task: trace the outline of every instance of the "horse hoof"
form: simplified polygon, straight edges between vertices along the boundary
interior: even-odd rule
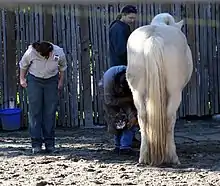
[[[181,165],[181,164],[178,157],[177,156],[174,160],[175,161],[170,162],[174,165]]]
[[[137,163],[137,165],[135,166],[140,167],[145,167],[147,165],[143,163]]]
[[[142,158],[139,158],[139,164],[147,164],[148,163],[146,159]]]
[[[162,168],[177,168],[178,166],[178,164],[170,163],[163,163],[157,167]]]

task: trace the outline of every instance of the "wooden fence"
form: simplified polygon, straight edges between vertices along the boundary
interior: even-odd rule
[[[48,40],[64,48],[68,62],[68,69],[64,89],[60,97],[58,112],[58,126],[69,127],[81,126],[90,127],[96,124],[103,124],[103,113],[101,97],[103,93],[98,90],[97,85],[102,76],[103,72],[108,68],[109,61],[108,54],[108,29],[109,25],[116,17],[120,9],[125,4],[104,4],[100,5],[90,5],[86,6],[74,5],[51,5],[20,6],[14,9],[1,9],[0,20],[0,38],[1,42],[0,47],[0,104],[1,108],[8,107],[9,100],[16,100],[17,106],[22,108],[23,112],[23,124],[27,127],[28,102],[25,90],[19,86],[18,75],[18,63],[30,43],[34,41],[43,39]],[[200,3],[152,4],[140,3],[136,5],[138,9],[138,20],[135,27],[147,24],[151,21],[152,17],[161,12],[168,12],[175,16],[177,20],[184,18],[186,24],[183,29],[193,53],[194,63],[194,69],[192,79],[184,91],[182,104],[179,110],[179,117],[184,117],[188,115],[211,115],[220,112],[219,102],[219,94],[220,54],[219,50],[220,46],[219,13],[220,8],[218,3]]]

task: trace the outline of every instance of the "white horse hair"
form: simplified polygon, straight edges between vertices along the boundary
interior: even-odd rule
[[[161,13],[154,17],[150,25],[140,27],[133,31],[128,40],[127,47],[127,51],[128,63],[126,76],[128,83],[133,95],[134,102],[138,112],[138,119],[141,135],[141,145],[140,150],[139,163],[149,164],[157,166],[164,163],[173,164],[181,164],[176,153],[176,148],[174,138],[174,130],[176,119],[176,113],[182,100],[182,91],[189,81],[192,75],[193,67],[192,55],[185,36],[181,29],[183,25],[183,19],[179,22],[175,22],[175,19],[169,13]]]

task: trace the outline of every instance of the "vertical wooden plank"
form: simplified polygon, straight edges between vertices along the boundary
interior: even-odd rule
[[[187,88],[186,86],[183,90],[182,95],[182,101],[180,107],[180,109],[179,109],[181,112],[179,116],[180,117],[181,117],[185,116],[186,110],[186,100]],[[185,14],[186,14],[185,5],[184,3],[180,3],[180,4],[178,7],[176,4],[175,9],[175,11],[181,20],[182,16],[183,15],[184,15],[184,19],[186,19],[183,21],[187,21],[188,18],[187,18]],[[185,35],[186,33],[185,28],[187,27],[184,25],[182,30],[184,33]],[[186,22],[185,23],[186,25]]]
[[[151,10],[151,5],[152,4],[148,3],[146,9],[147,7],[146,11],[147,9],[147,21],[146,19],[147,24],[151,24],[150,23],[152,19]]]
[[[212,8],[211,10],[212,28],[212,32],[213,32],[211,41],[214,41],[212,51],[212,55],[214,59],[215,67],[213,67],[214,85],[215,92],[214,97],[214,102],[212,104],[214,114],[218,113],[219,111],[219,102],[220,100],[218,96],[219,95],[218,78],[218,71],[219,65],[217,55],[217,47],[218,43],[217,36],[218,32],[217,31],[219,24],[219,22],[217,22],[217,18],[216,5],[217,7],[216,3],[211,3]]]
[[[26,5],[24,8],[25,15],[24,19],[25,17],[25,41],[26,49],[30,43],[30,38],[29,25],[30,21],[29,23],[29,15],[28,8]]]
[[[212,40],[216,40],[215,41],[213,45],[213,54],[215,66],[213,74],[214,74],[214,78],[215,82],[214,84],[215,92],[215,97],[213,105],[214,109],[214,114],[219,113],[219,102],[220,100],[218,96],[219,95],[218,80],[218,71],[219,65],[217,55],[218,42],[217,37],[218,32],[217,32],[219,25],[219,20],[217,23],[217,19],[218,13],[217,14],[216,9],[217,3],[212,3],[212,12],[211,10],[212,15],[213,31],[213,36]]]
[[[162,4],[161,5],[161,11],[160,12],[172,13],[171,12],[171,4],[166,2]]]
[[[172,14],[177,21],[181,20],[181,3],[179,3],[175,2],[175,4],[172,4],[171,10]],[[177,112],[177,119],[181,118],[182,116],[183,118],[183,103],[184,105],[183,99],[180,104],[180,106]],[[184,94],[183,92],[182,95]]]
[[[85,126],[84,118],[85,118],[84,114],[84,110],[83,105],[84,105],[83,92],[82,73],[83,73],[82,68],[82,55],[81,40],[82,42],[80,31],[81,30],[80,25],[80,6],[76,5],[75,7],[76,25],[76,35],[78,39],[77,40],[77,48],[78,68],[78,87],[79,103],[78,101],[79,107],[79,126],[81,127]]]
[[[111,3],[108,8],[109,18],[110,22],[109,20],[110,24],[114,19],[114,7]]]
[[[86,5],[84,6],[79,6],[80,14],[80,32],[81,44],[82,70],[83,74],[82,78],[83,82],[83,87],[84,105],[85,123],[85,127],[88,128],[93,127],[92,107],[91,96],[91,77],[90,73],[89,46],[89,31],[88,26],[89,28],[88,19],[88,6]]]
[[[68,125],[67,120],[65,119],[67,119],[65,114],[66,102],[65,97],[66,99],[66,87],[65,85],[62,92],[61,90],[60,99],[60,121],[63,123],[59,123],[62,125],[60,126],[67,127]],[[60,5],[61,13],[60,15],[61,25],[57,25],[59,30],[60,26],[62,31],[60,37],[62,44],[62,48],[63,48],[65,52],[66,50],[66,36],[65,19],[65,8],[64,6],[66,5]],[[66,77],[65,78],[66,80]]]
[[[43,13],[43,9],[42,5],[40,5],[38,6],[39,14],[39,19],[40,31],[39,32],[40,40],[43,40],[44,38],[44,29],[43,24],[44,26],[43,21],[44,17]]]
[[[96,84],[98,84],[98,82],[102,77],[102,75],[106,70],[103,63],[104,63],[103,48],[102,43],[103,39],[102,30],[103,24],[102,26],[101,6],[100,4],[97,8],[96,14],[97,22],[97,29],[98,39],[99,37],[97,44],[98,44],[98,48],[99,56],[98,54],[99,59],[100,60],[96,61],[96,72],[97,70],[96,77]],[[98,107],[99,107],[98,111],[99,117],[99,121],[103,121],[103,100],[100,100],[99,98],[103,93],[100,89],[98,92]],[[101,35],[101,39],[100,37]]]
[[[70,86],[71,74],[71,37],[70,20],[70,5],[66,5],[65,8],[65,12],[66,32],[66,49],[65,51],[68,64],[67,72],[65,74],[66,78],[65,79],[65,83],[64,83],[66,91],[65,93],[66,99],[66,107],[65,114],[67,118],[68,127],[71,127],[73,125],[72,122],[72,114],[73,114],[70,109],[71,107],[71,103],[69,94],[71,85]]]
[[[156,15],[160,13],[161,13],[161,3],[160,5],[157,1],[157,3],[154,3],[154,14]]]
[[[56,11],[56,5],[53,5],[52,8],[52,16],[53,20],[52,18],[53,22],[53,40],[54,44],[58,45],[56,44],[58,43],[57,40],[57,31],[58,33],[57,29],[56,25],[57,26]]]
[[[3,54],[3,47],[2,42],[3,44],[2,28],[2,9],[0,9],[1,13],[0,11],[0,108],[1,110],[4,106],[4,69]]]
[[[136,20],[134,29],[138,28],[139,27],[142,25],[143,20],[142,20],[144,16],[143,13],[143,7],[141,2],[139,2],[136,7],[137,9],[137,13],[138,11],[137,16],[137,20]]]
[[[62,6],[58,5],[56,7],[56,16],[57,30],[59,30],[61,23],[61,7]],[[62,47],[62,32],[58,31],[60,32],[57,32],[57,38],[58,36],[57,41],[58,39],[57,44],[58,45]]]
[[[101,62],[99,54],[100,53],[98,40],[99,34],[98,29],[98,17],[97,19],[98,15],[96,10],[93,15],[94,19],[93,20],[93,25],[95,25],[94,30],[94,39],[93,43],[94,59],[94,82],[98,82],[102,76],[99,71],[99,63]],[[102,110],[103,112],[101,100],[100,98],[102,97],[103,99],[103,94],[102,90],[96,88],[96,107],[98,115],[98,122],[100,123],[103,119]],[[94,9],[97,9],[97,6],[93,6]]]
[[[207,107],[210,107],[209,112],[211,115],[215,113],[214,112],[213,104],[215,101],[215,96],[214,96],[216,93],[214,87],[214,81],[213,77],[214,73],[213,69],[216,68],[215,65],[215,60],[214,62],[212,53],[213,49],[213,43],[215,46],[215,40],[216,39],[212,38],[213,33],[212,28],[211,21],[212,17],[211,12],[211,3],[208,3],[207,5],[206,12],[207,22],[206,27],[207,33],[207,53],[208,65],[209,83],[209,101],[207,105]],[[215,39],[213,40],[211,39]]]
[[[38,5],[34,5],[34,14],[35,28],[35,41],[39,41],[40,40],[40,36],[39,23],[39,6]]]
[[[150,22],[155,15],[154,10],[154,4],[152,4],[154,3],[150,4],[150,18],[151,16]]]
[[[187,106],[188,108],[187,110],[188,114],[195,115],[196,115],[197,111],[197,98],[196,100],[197,94],[197,77],[195,69],[196,69],[197,59],[196,45],[195,34],[195,21],[194,23],[195,11],[194,4],[190,3],[187,3],[186,6],[186,15],[187,19],[185,24],[187,25],[187,38],[188,44],[191,50],[193,58],[193,65],[194,63],[193,73],[189,82],[187,86],[188,88],[187,94],[188,100]]]
[[[26,49],[25,38],[25,27],[24,12],[24,8],[23,6],[19,6],[19,14],[20,30],[20,51],[21,49],[20,53],[21,57],[23,55]],[[28,107],[26,90],[22,88],[21,89],[21,99],[23,115],[23,126],[26,127],[28,126]],[[20,56],[20,58],[19,61],[21,58]]]
[[[104,73],[106,69],[105,68],[106,64],[105,66],[104,62],[105,64],[103,50],[103,46],[101,46],[101,43],[103,43],[98,40],[100,39],[98,39],[96,45],[97,43],[98,58],[99,59],[95,61],[95,71],[96,73],[94,81],[95,85],[98,85],[98,83]],[[100,40],[102,40],[104,39],[102,33],[102,26],[103,28],[102,19],[103,21],[102,12],[102,5],[98,4],[100,5],[96,5],[95,10],[96,8],[96,16],[95,14],[96,19],[97,29],[96,31],[98,35],[98,38],[100,37],[101,36]],[[101,98],[103,94],[103,91],[101,90],[96,86],[97,97],[98,115],[98,123],[102,123],[103,119],[104,121],[103,115],[104,117],[103,106],[103,100],[99,98]],[[116,9],[115,10],[116,12]]]
[[[216,2],[214,5],[215,9],[215,17],[216,29],[216,33],[215,37],[216,41],[216,63],[218,64],[217,67],[217,77],[216,75],[217,82],[218,96],[218,100],[220,100],[220,89],[219,91],[220,83],[220,64],[219,66],[220,60],[220,4]],[[219,113],[220,111],[219,101],[218,103],[217,101],[217,105],[218,111],[217,109],[216,113]]]
[[[101,80],[102,76],[104,73],[109,67],[109,32],[108,34],[109,26],[109,21],[105,18],[107,18],[107,15],[105,15],[109,12],[106,9],[106,7],[102,5],[102,20],[101,18],[102,24],[102,29],[103,41],[106,42],[102,44],[103,52],[103,56],[104,64],[100,72],[100,78]],[[105,125],[104,116],[105,112],[104,114],[103,103],[103,99],[100,99],[99,97],[101,104],[101,113],[99,113],[99,124]],[[98,84],[99,80],[94,83],[99,91],[100,97],[104,98],[103,97],[104,91],[99,89],[98,88]]]
[[[18,72],[19,72],[19,62],[21,58],[21,54],[20,39],[20,26],[19,11],[19,7],[17,7],[15,12],[16,16],[16,45],[17,55],[16,54],[17,61],[16,59],[17,63],[16,66],[18,68]],[[17,73],[17,82],[18,86],[17,88],[18,94],[18,98],[17,103],[20,103],[17,105],[21,108],[22,112],[21,123],[21,127],[24,127],[25,122],[24,117],[25,119],[25,114],[23,108],[23,104],[24,104],[23,100],[22,96],[23,98],[23,90],[21,86],[20,85],[19,78],[20,74],[21,73]]]
[[[209,91],[212,93],[211,106],[211,114],[215,114],[218,113],[219,101],[218,96],[219,92],[218,81],[218,64],[219,66],[217,59],[217,50],[216,52],[217,47],[217,43],[216,30],[217,30],[216,13],[215,8],[216,4],[214,3],[210,3],[209,6],[209,12],[208,16],[211,21],[210,22],[208,34],[209,32],[211,35],[211,37],[209,37],[209,41],[211,50],[211,52],[209,60],[210,75],[212,76],[212,88],[214,89]]]
[[[91,71],[92,69],[91,75],[92,89],[91,87],[92,95],[92,99],[93,115],[93,120],[94,124],[97,124],[98,122],[98,114],[96,104],[96,94],[97,90],[95,78],[95,55],[93,46],[94,44],[94,27],[97,25],[93,25],[93,19],[96,19],[93,16],[93,5],[90,5],[89,8],[89,23],[90,31],[89,29],[90,37],[90,42],[91,46],[90,49],[91,54],[90,58],[91,62]]]
[[[95,58],[95,81],[98,82],[102,77],[103,73],[101,73],[100,69],[104,69],[102,67],[104,65],[100,64],[104,62],[102,62],[102,55],[100,55],[101,51],[100,46],[100,40],[98,39],[100,35],[100,25],[99,18],[100,14],[99,13],[99,9],[97,5],[96,7],[95,7],[97,11],[94,12],[94,17],[95,17],[94,21],[94,25],[97,25],[94,30],[94,40]],[[103,96],[103,94],[102,90],[98,89],[97,90],[97,100],[98,118],[98,122],[104,120],[103,115],[102,100],[100,99],[99,98]],[[113,21],[112,19],[111,23]],[[101,68],[100,66],[101,65]]]
[[[28,11],[30,19],[29,17],[29,27],[30,39],[30,43],[33,43],[35,40],[35,34],[36,30],[35,26],[36,26],[34,23],[34,7],[32,4],[28,10],[30,11]]]
[[[50,4],[46,5],[48,4],[44,4],[42,7],[43,18],[43,22],[42,26],[44,27],[43,32],[43,39],[48,41],[52,41],[53,39],[53,28],[52,30],[53,26],[52,13],[52,6]]]
[[[29,29],[29,18],[27,10],[27,6],[25,4],[23,7],[22,5],[23,15],[23,25],[24,23],[23,30],[24,32],[23,33],[24,37],[23,35],[24,40],[22,41],[24,41],[23,45],[24,49],[23,47],[23,53],[22,56],[26,50],[31,43],[30,42],[29,31],[28,27]],[[27,92],[25,88],[24,91],[24,101],[26,104],[24,106],[24,112],[28,113],[28,103]]]
[[[76,23],[75,10],[75,6],[73,5],[71,5],[71,32],[72,36],[71,41],[72,48],[71,52],[72,56],[72,87],[70,91],[71,92],[72,90],[72,107],[71,112],[73,113],[72,115],[72,119],[74,122],[74,126],[78,126],[79,123],[78,122],[79,119],[78,114],[79,111],[78,106],[78,83],[77,79],[78,75],[77,64],[77,45],[76,28]]]
[[[105,33],[106,31],[106,37],[107,51],[107,62],[108,66],[107,64],[107,70],[110,66],[110,62],[109,53],[109,31],[108,33],[110,24],[109,14],[110,14],[109,10],[109,6],[107,3],[105,6],[105,15],[106,25],[105,29],[106,27]]]
[[[181,109],[181,115],[178,117],[182,117],[186,115],[187,103],[186,105],[187,101],[187,96],[188,90],[188,86],[186,86],[183,91],[182,94],[182,99],[181,106],[180,111]],[[178,14],[180,19],[183,17],[184,14],[185,21],[187,21],[188,17],[186,17],[186,11],[185,4],[183,3],[181,3],[180,6],[177,6],[175,7],[179,13],[176,14]],[[182,29],[183,32],[186,36],[187,38],[187,30],[186,32],[187,25],[185,24]]]
[[[113,19],[115,20],[120,11],[120,4],[119,3],[115,3],[113,6]]]
[[[202,75],[203,89],[201,90],[202,92],[202,110],[203,110],[202,114],[205,115],[209,114],[208,107],[207,107],[209,99],[208,100],[209,93],[208,91],[209,87],[208,80],[209,82],[208,69],[208,65],[207,61],[208,61],[207,55],[207,51],[205,47],[207,44],[207,31],[205,25],[207,24],[206,17],[205,12],[206,14],[206,5],[205,3],[201,3],[200,6],[200,12],[199,10],[200,16],[200,29],[201,27],[200,34],[200,41],[201,57],[201,61],[204,71],[204,72]]]
[[[7,84],[8,86],[7,80],[8,82],[7,77],[7,62],[6,47],[7,47],[6,42],[7,42],[6,39],[6,17],[5,13],[6,15],[5,9],[2,9],[2,19],[3,35],[3,45],[4,65],[3,64],[4,72],[4,77],[3,75],[4,83],[3,87],[4,91],[4,107],[6,107],[7,109],[8,105],[8,89]]]
[[[148,23],[147,18],[148,20],[149,12],[147,10],[147,3],[143,3],[142,1],[141,6],[142,8],[141,12],[139,12],[140,15],[142,11],[143,13],[141,22],[141,26],[149,24]]]
[[[53,33],[55,33],[54,37],[56,37],[56,42],[55,44],[61,47],[63,47],[62,42],[62,34],[61,36],[62,32],[60,31],[61,23],[61,13],[60,9],[61,9],[60,5],[54,5],[53,8],[53,17],[54,23],[53,21],[54,25],[54,30],[57,30]],[[61,95],[60,93],[59,97],[58,105],[57,109],[58,119],[57,126],[63,126],[65,122],[66,121],[63,121],[64,116],[63,111],[62,99],[62,95],[63,95],[61,91]]]
[[[201,87],[201,59],[200,44],[200,38],[199,33],[200,33],[199,16],[199,3],[195,3],[195,21],[195,29],[196,35],[195,33],[196,48],[197,60],[196,58],[195,70],[197,78],[197,92],[196,96],[197,104],[196,104],[197,106],[196,115],[201,115]]]
[[[16,47],[15,28],[15,23],[16,17],[14,9],[8,9],[6,19],[6,49],[5,47],[6,53],[6,60],[5,60],[7,67],[7,76],[8,94],[8,101],[12,100],[15,101],[17,96],[16,92],[17,92],[17,81],[16,71],[17,69],[15,63],[16,65]]]
[[[107,58],[107,50],[108,46],[106,44],[107,40],[106,39],[106,31],[105,33],[106,27],[105,12],[105,6],[103,5],[102,4],[100,8],[101,14],[101,23],[102,27],[101,32],[102,38],[103,44],[102,42],[103,56],[103,68],[101,73],[107,70],[108,69]],[[96,83],[97,85],[97,82]]]

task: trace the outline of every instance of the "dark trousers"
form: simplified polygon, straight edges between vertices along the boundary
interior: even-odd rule
[[[130,149],[132,148],[132,144],[135,134],[139,129],[139,127],[137,126],[133,126],[129,129],[125,129],[121,131],[122,132],[116,135],[114,135],[115,146],[116,148],[125,149]]]
[[[120,109],[123,109],[124,113],[127,115],[127,119],[130,120],[129,116],[130,114],[130,117],[135,115],[136,113],[136,109],[134,105],[132,104],[125,105],[120,107],[118,106],[109,106],[105,104],[104,105],[105,115],[105,119],[108,125],[108,132],[112,134],[114,134],[114,140],[115,146],[116,148],[125,149],[130,149],[132,148],[132,144],[135,134],[139,129],[139,127],[138,126],[134,126],[128,129],[126,126],[123,130],[117,130],[115,127],[115,123],[117,119],[116,115],[120,114]]]
[[[45,143],[45,148],[50,148],[55,146],[55,120],[58,101],[58,75],[55,76],[48,79],[46,79],[38,78],[30,74],[29,74],[27,78],[27,90],[29,105],[29,131],[31,138],[32,146],[33,148],[40,147],[41,147],[43,142]]]

